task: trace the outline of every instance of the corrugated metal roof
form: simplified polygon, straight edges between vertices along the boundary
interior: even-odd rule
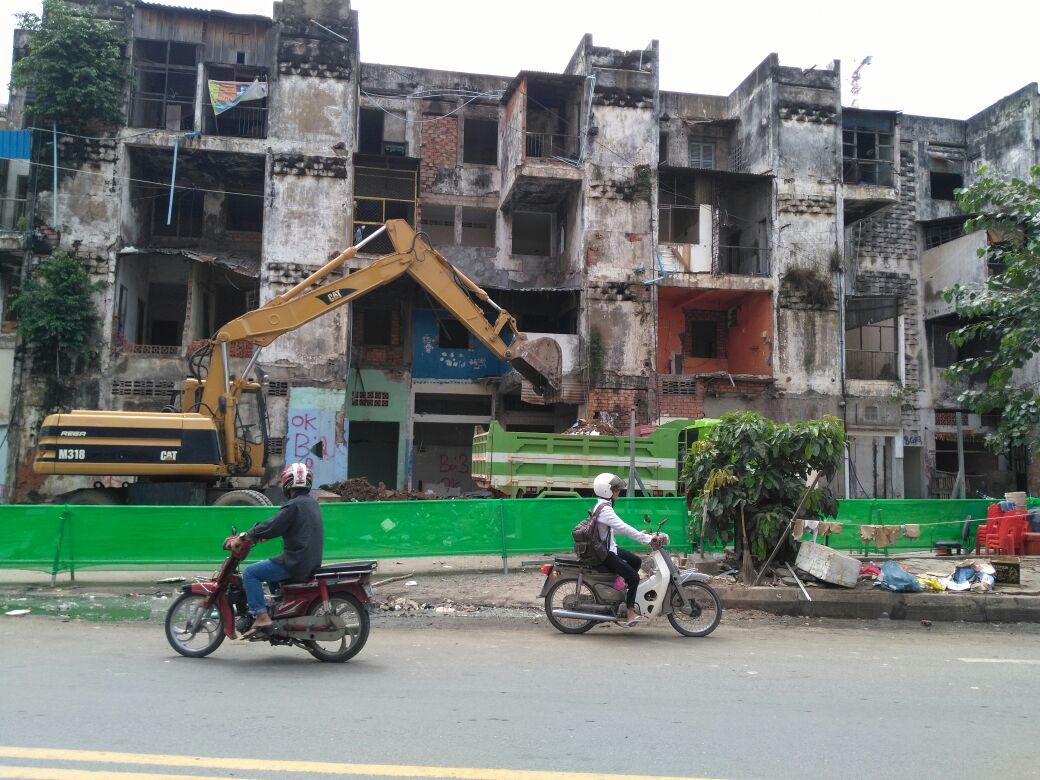
[[[202,252],[186,249],[146,247],[137,247],[129,246],[120,250],[119,255],[144,254],[179,255],[194,261],[218,265],[245,276],[259,277],[260,262],[259,258],[218,252]]]
[[[2,130],[0,133],[0,158],[11,159],[29,159],[30,153],[31,131],[27,130]]]

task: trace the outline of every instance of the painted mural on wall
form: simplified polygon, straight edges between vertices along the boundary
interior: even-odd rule
[[[344,392],[314,388],[291,388],[285,449],[285,462],[305,462],[314,470],[315,486],[345,480],[348,476],[347,445],[348,423],[343,414]],[[312,450],[320,441],[324,457],[315,456]]]
[[[413,376],[418,379],[446,380],[451,379],[471,379],[502,375],[509,372],[509,365],[500,360],[486,347],[469,334],[469,348],[441,347],[442,335],[439,323],[443,321],[453,321],[452,316],[445,311],[429,309],[415,309],[413,336]]]

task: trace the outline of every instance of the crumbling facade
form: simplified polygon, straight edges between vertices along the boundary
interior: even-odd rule
[[[883,497],[948,495],[954,389],[938,373],[953,357],[943,335],[953,325],[938,293],[952,281],[986,278],[951,194],[983,163],[1020,175],[1036,160],[1040,110],[1035,83],[965,122],[842,107],[838,62],[824,69],[784,67],[772,54],[726,97],[659,90],[657,42],[632,52],[599,47],[586,35],[561,73],[524,72],[508,77],[363,63],[358,60],[359,20],[347,3],[284,0],[272,19],[131,3],[91,3],[127,31],[132,84],[126,97],[126,125],[104,139],[59,138],[63,171],[56,196],[45,176],[36,179],[34,215],[104,283],[98,364],[69,405],[121,409],[162,409],[184,376],[184,360],[223,323],[280,293],[388,219],[404,218],[533,335],[551,335],[562,347],[565,377],[561,396],[548,405],[415,284],[400,279],[273,342],[258,361],[268,381],[272,473],[284,460],[309,459],[322,483],[363,476],[399,488],[468,493],[472,429],[495,418],[511,429],[559,432],[579,418],[601,417],[626,430],[632,413],[640,423],[752,409],[782,421],[834,414],[844,419],[852,442],[838,493]],[[977,446],[991,420],[966,414],[970,492],[1023,488],[1027,469],[1023,452],[996,457]],[[53,496],[78,485],[74,479],[34,480],[30,467],[34,432],[43,410],[24,403],[8,480],[20,495]],[[215,114],[206,86],[212,81],[265,84],[264,97]],[[356,269],[391,248],[379,237],[350,263]],[[231,354],[244,364],[252,348]]]

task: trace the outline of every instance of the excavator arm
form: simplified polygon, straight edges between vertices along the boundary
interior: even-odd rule
[[[210,342],[211,352],[206,381],[185,386],[185,411],[197,411],[213,417],[225,440],[225,456],[233,473],[240,453],[235,444],[234,407],[241,392],[251,385],[247,379],[260,353],[258,348],[240,377],[234,378],[229,374],[228,345],[242,340],[262,348],[281,335],[334,310],[407,273],[500,359],[508,361],[548,401],[559,391],[561,378],[561,353],[558,344],[550,338],[529,339],[517,329],[515,318],[492,301],[487,293],[450,264],[403,220],[392,220],[361,243],[344,251],[291,289],[223,326]],[[395,251],[350,274],[313,288],[313,284],[323,279],[353,257],[362,246],[386,230]],[[474,297],[498,313],[491,322]],[[201,391],[197,404],[195,390]]]

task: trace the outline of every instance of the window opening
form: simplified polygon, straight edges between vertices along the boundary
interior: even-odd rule
[[[899,380],[898,362],[899,346],[897,342],[898,302],[896,298],[874,297],[849,297],[846,309],[846,369],[848,378],[868,380]]]
[[[227,215],[226,226],[228,230],[235,231],[260,233],[263,228],[263,197],[246,194],[226,193],[225,200]]]
[[[958,173],[951,173],[935,171],[930,171],[930,189],[932,199],[953,201],[956,200],[955,190],[963,187],[963,176]]]
[[[455,242],[454,207],[446,206],[428,205],[424,204],[422,208],[421,227],[429,238],[430,243],[435,246],[452,246]]]
[[[363,344],[367,346],[390,346],[392,342],[392,330],[393,312],[388,309],[365,309],[362,313],[362,332]]]
[[[156,128],[176,131],[193,129],[197,74],[197,49],[196,45],[164,41],[137,39],[133,42],[135,63],[130,123],[133,127]]]
[[[957,239],[965,235],[963,219],[955,219],[957,220],[926,225],[924,234],[925,248],[929,249]]]
[[[514,212],[512,220],[512,253],[520,255],[552,256],[553,219],[552,214],[531,212]]]
[[[687,346],[686,353],[688,357],[713,359],[721,357],[720,318],[725,316],[725,312],[706,312],[704,313],[692,313],[688,316],[687,327]],[[705,317],[706,315],[711,319],[693,319],[693,317]]]
[[[693,168],[712,169],[715,167],[715,144],[691,140],[688,145],[689,155],[689,166]]]
[[[843,181],[847,183],[892,186],[894,169],[893,164],[894,156],[893,133],[869,129],[852,129],[843,131]]]
[[[470,334],[462,323],[457,320],[438,317],[438,347],[446,349],[470,349],[471,347],[469,338]]]
[[[491,248],[495,247],[495,211],[490,209],[482,209],[462,208],[461,213],[461,244],[467,246]]]
[[[497,153],[498,125],[497,121],[471,118],[464,118],[463,163],[493,165],[497,163]]]

